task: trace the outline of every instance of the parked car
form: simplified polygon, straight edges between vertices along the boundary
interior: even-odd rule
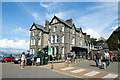
[[[20,64],[21,62],[21,56],[19,57],[14,59],[13,62],[16,64]]]
[[[13,62],[16,64],[20,64],[21,62],[21,56],[19,57],[14,59]],[[33,56],[29,57],[26,57],[27,63],[27,65],[32,65],[32,59],[31,61],[32,57]]]
[[[8,62],[13,61],[14,57],[10,56],[6,57],[3,57],[1,61],[4,62]]]
[[[2,62],[2,60],[6,57],[2,57],[1,59],[0,57],[0,62]]]
[[[43,64],[44,64],[44,53],[40,53],[42,54],[38,54],[34,55],[32,59],[34,60],[34,64],[37,60],[37,58],[40,58],[40,64]],[[42,63],[42,62],[43,62],[43,63]]]

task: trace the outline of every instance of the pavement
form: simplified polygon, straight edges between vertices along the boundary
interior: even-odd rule
[[[119,73],[120,73],[118,68],[119,66],[118,67],[119,63],[117,62],[111,63],[109,67],[106,69],[100,69],[97,67],[95,67],[95,62],[94,61],[86,60],[84,61],[83,61],[77,64],[71,65],[71,64],[68,66],[65,65],[65,63],[54,63],[54,69],[52,70],[56,71],[70,75],[76,76],[76,77],[80,78],[84,78],[88,79],[93,78],[99,78],[101,79],[99,80],[108,78],[113,79],[120,80]],[[51,69],[52,64],[47,64],[49,65],[40,66],[44,68]]]
[[[95,67],[95,63],[94,61],[86,60],[87,61],[83,61],[77,64],[71,64],[68,66],[67,67],[65,63],[54,63],[53,68],[54,69],[51,69],[52,65],[51,63],[47,65],[37,66],[26,66],[24,70],[21,70],[19,65],[18,64],[2,63],[2,77],[5,78],[22,78],[20,77],[25,78],[77,78],[90,80],[94,78],[95,79],[104,80],[108,79],[108,80],[112,79],[111,80],[115,79],[116,80],[120,80],[119,71],[118,66],[119,68],[119,63],[117,62],[111,63],[109,67],[106,69],[100,69],[97,67]]]

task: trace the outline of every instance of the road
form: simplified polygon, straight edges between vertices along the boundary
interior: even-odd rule
[[[2,63],[2,78],[76,78],[74,76],[70,76],[65,74],[60,73],[47,69],[39,67],[35,67],[34,65],[34,67],[30,66],[29,67],[25,67],[25,69],[21,69],[20,66],[19,66],[15,64],[6,63]]]

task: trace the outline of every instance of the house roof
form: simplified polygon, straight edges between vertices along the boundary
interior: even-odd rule
[[[41,31],[45,32],[49,33],[48,32],[45,28],[44,26],[36,24],[37,23],[33,23],[32,27],[31,26],[30,31],[32,31],[32,28],[34,26],[35,26],[37,30],[41,30]]]
[[[54,16],[50,23],[49,22],[50,26],[52,22],[55,18],[57,19],[64,24],[71,28],[72,28],[73,25],[68,24],[68,23],[61,19],[55,16]]]
[[[66,25],[70,28],[74,27],[77,32],[80,32],[80,29],[83,34],[83,32],[81,28],[76,28],[74,24],[69,25],[71,24],[69,24],[65,21],[61,19],[56,16],[55,15],[49,24],[51,25],[52,22],[55,18],[61,22]]]

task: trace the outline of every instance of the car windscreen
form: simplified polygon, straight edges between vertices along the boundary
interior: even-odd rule
[[[4,57],[0,58],[2,59],[6,58]]]

